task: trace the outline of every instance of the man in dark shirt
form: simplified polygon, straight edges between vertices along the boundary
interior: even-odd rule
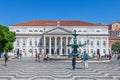
[[[4,57],[5,62],[5,66],[7,66],[7,62],[9,57],[8,56],[7,52],[5,52]]]
[[[76,59],[74,55],[72,59],[72,63],[73,71],[75,69],[76,61]]]

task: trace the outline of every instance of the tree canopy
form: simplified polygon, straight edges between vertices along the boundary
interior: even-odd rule
[[[119,52],[120,50],[120,42],[117,42],[112,45],[112,50],[115,52]]]
[[[14,41],[16,40],[16,36],[15,32],[11,32],[7,26],[0,25],[0,50],[1,52],[5,51],[9,52],[10,51],[14,48],[13,45]]]

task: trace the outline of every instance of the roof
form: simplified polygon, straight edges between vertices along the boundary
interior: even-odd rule
[[[96,24],[82,21],[76,20],[59,20],[61,21],[55,20],[32,20],[34,21],[25,22],[18,24],[10,25],[13,26],[104,26],[101,24]]]
[[[115,31],[119,31],[120,29],[120,27],[117,27],[113,30]]]

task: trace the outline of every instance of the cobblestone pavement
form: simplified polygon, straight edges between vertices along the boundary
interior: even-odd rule
[[[34,58],[30,57],[32,58],[24,58],[21,60],[17,59],[13,59],[10,61],[9,62],[7,67],[4,66],[2,62],[1,64],[3,65],[0,67],[0,80],[120,80],[120,61],[115,61],[115,59],[112,63],[106,62],[89,62],[89,69],[84,69],[84,67],[83,63],[79,62],[77,64],[77,69],[73,70],[72,71],[71,62],[61,62],[55,61],[43,62],[37,63],[35,62]]]

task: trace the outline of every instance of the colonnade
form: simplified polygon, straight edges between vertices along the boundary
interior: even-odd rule
[[[55,37],[48,36],[44,36],[44,52],[50,54],[50,55],[53,54],[60,54],[58,55],[68,54],[72,51],[70,50],[72,49],[67,46],[70,42],[71,43],[70,41],[72,41],[72,38],[70,37],[63,37],[59,36],[61,37],[53,36]]]

